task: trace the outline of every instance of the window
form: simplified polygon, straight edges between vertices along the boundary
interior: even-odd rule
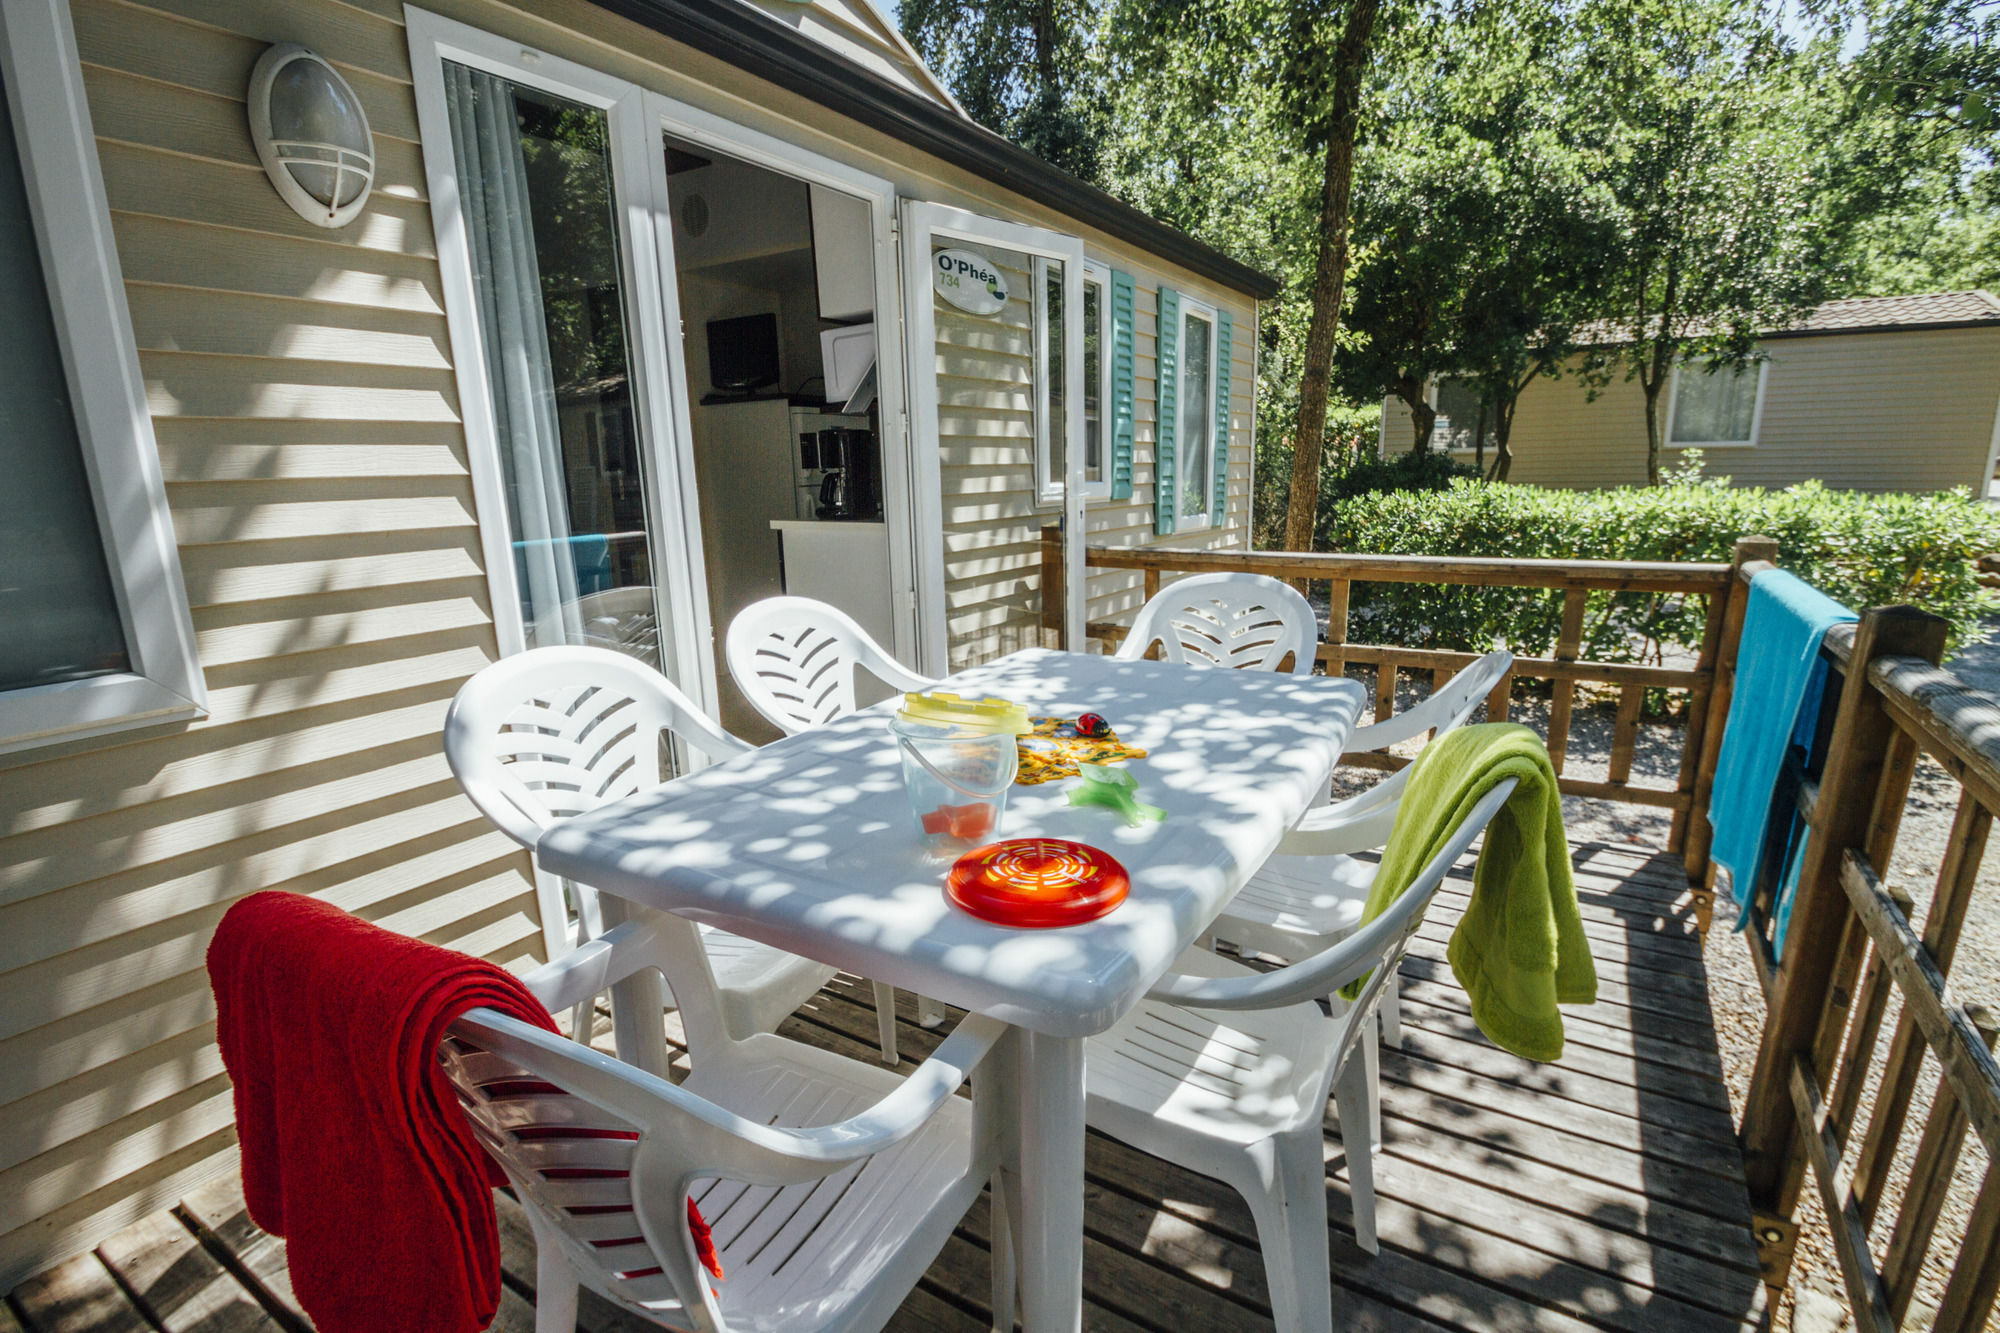
[[[1438,452],[1474,453],[1480,439],[1488,451],[1495,449],[1495,430],[1490,415],[1475,386],[1465,381],[1447,378],[1435,382],[1432,404],[1437,414],[1432,427],[1431,449]]]
[[[1037,383],[1036,464],[1038,503],[1045,507],[1062,503],[1069,461],[1063,424],[1067,397],[1064,367],[1068,323],[1063,310],[1063,266],[1060,260],[1037,258],[1034,262],[1035,286],[1034,323],[1038,365],[1042,371]],[[1110,365],[1105,350],[1111,346],[1108,267],[1088,261],[1083,267],[1082,336],[1083,467],[1086,498],[1108,499],[1110,490],[1106,451],[1109,429],[1107,410],[1110,399]]]
[[[510,555],[526,646],[578,644],[611,648],[663,667],[647,457],[635,409],[623,266],[614,195],[610,117],[605,110],[448,59],[442,71],[498,458],[503,479]]]
[[[0,301],[9,314],[8,355],[0,361],[0,521],[0,697],[0,752],[202,715],[206,699],[96,154],[66,0],[9,0],[0,13]]]
[[[1216,310],[1183,296],[1180,303],[1178,413],[1176,434],[1179,504],[1178,532],[1208,527],[1213,521],[1213,479],[1216,370]]]
[[[1769,362],[1760,361],[1739,369],[1723,368],[1711,370],[1692,362],[1676,368],[1672,387],[1667,442],[1674,447],[1754,446],[1760,422],[1764,383]]]
[[[1083,303],[1083,361],[1085,440],[1084,476],[1088,498],[1109,499],[1110,477],[1107,455],[1110,426],[1112,332],[1109,268],[1089,261],[1084,266]]]

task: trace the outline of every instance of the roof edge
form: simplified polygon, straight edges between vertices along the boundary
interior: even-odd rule
[[[1985,318],[1947,320],[1928,322],[1900,322],[1848,327],[1781,329],[1756,334],[1757,341],[1819,337],[1946,331],[1979,328],[2000,328],[2000,312]]]
[[[749,6],[700,0],[591,0],[597,7],[625,18],[1105,232],[1240,293],[1267,300],[1282,290],[1277,279],[1238,261],[1040,159],[978,123],[904,89]]]

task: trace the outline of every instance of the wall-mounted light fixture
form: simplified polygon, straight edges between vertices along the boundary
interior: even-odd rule
[[[326,60],[302,46],[286,43],[270,47],[254,67],[247,95],[250,130],[258,155],[280,196],[305,219],[321,227],[341,228],[359,214],[371,191],[375,161],[373,140],[364,110],[352,88]]]

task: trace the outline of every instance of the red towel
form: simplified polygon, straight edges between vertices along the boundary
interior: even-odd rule
[[[469,1009],[486,1006],[554,1033],[549,1013],[515,977],[494,964],[391,932],[303,895],[272,891],[249,896],[226,912],[207,954],[221,1054],[232,1079],[249,1215],[267,1231],[286,1238],[295,1295],[322,1333],[477,1333],[493,1321],[501,1293],[501,1263],[491,1188],[505,1180],[479,1144],[437,1062],[444,1028]]]

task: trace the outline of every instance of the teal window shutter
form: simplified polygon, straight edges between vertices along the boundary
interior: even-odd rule
[[[1229,311],[1218,311],[1218,317],[1214,395],[1214,457],[1211,473],[1213,480],[1213,506],[1211,510],[1211,522],[1217,526],[1223,525],[1226,518],[1230,424],[1229,414],[1232,340],[1232,320]]]
[[[1135,316],[1134,280],[1130,274],[1113,270],[1109,295],[1112,321],[1111,376],[1111,450],[1110,495],[1113,500],[1129,500],[1133,492],[1133,459],[1135,435]]]
[[[1174,533],[1176,516],[1177,343],[1179,306],[1178,293],[1162,285],[1157,296],[1155,464],[1155,528],[1158,535]]]

